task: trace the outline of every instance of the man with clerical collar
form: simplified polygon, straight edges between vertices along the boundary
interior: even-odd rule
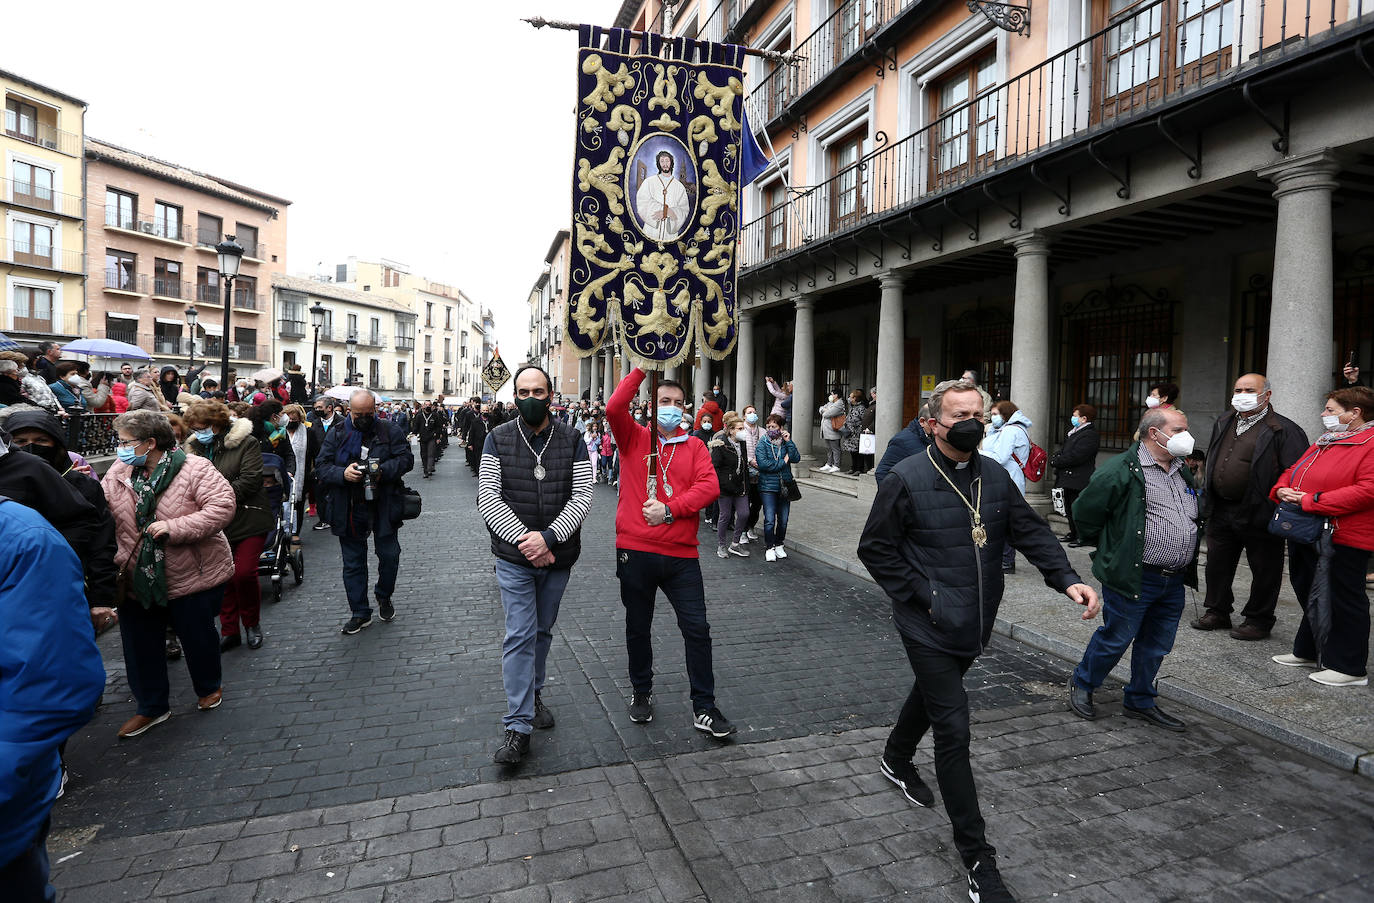
[[[646,374],[636,367],[620,382],[607,405],[607,418],[620,454],[621,474],[616,520],[617,572],[625,614],[629,674],[633,693],[628,715],[635,724],[653,720],[651,628],[655,598],[660,587],[675,611],[683,635],[693,711],[693,727],[721,740],[737,730],[716,706],[710,632],[698,552],[699,512],[720,496],[718,480],[707,447],[681,427],[685,412],[685,390],[675,380],[658,381],[654,424],[641,425],[630,415],[630,404]]]
[[[983,435],[983,400],[974,382],[962,379],[939,383],[929,401],[934,445],[895,464],[881,483],[858,547],[858,556],[893,603],[894,620],[914,674],[914,684],[886,744],[879,768],[915,805],[930,806],[935,799],[911,762],[918,744],[929,729],[934,735],[936,775],[968,878],[970,897],[987,903],[1014,900],[998,873],[994,847],[987,841],[969,760],[969,708],[962,677],[990,640],[1004,588],[1001,560],[1005,545],[1010,544],[1042,572],[1048,585],[1086,608],[1084,619],[1094,618],[1099,608],[1098,594],[1075,573],[1048,524],[1030,508],[1003,467],[987,465],[976,451]]]
[[[490,430],[481,448],[478,505],[491,534],[496,576],[505,613],[502,677],[507,699],[503,738],[493,757],[497,764],[516,765],[529,753],[532,730],[552,728],[556,720],[541,698],[553,629],[571,570],[580,553],[580,528],[591,506],[594,474],[586,445],[574,430],[550,417],[551,378],[541,367],[526,364],[514,376],[514,404],[520,415]]]

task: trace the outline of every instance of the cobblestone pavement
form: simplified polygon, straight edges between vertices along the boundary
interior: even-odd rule
[[[680,640],[666,604],[656,622],[656,718],[649,726],[629,723],[620,609],[612,555],[613,490],[600,486],[555,635],[546,695],[558,727],[535,734],[532,756],[515,772],[490,764],[504,710],[499,670],[502,619],[486,534],[473,504],[475,484],[452,451],[432,481],[411,480],[425,494],[426,514],[405,529],[396,620],[346,638],[337,546],[330,534],[306,533],[307,582],[264,610],[265,646],[225,655],[225,705],[198,713],[182,665],[172,665],[173,718],[137,740],[116,742],[115,729],[132,711],[116,635],[101,638],[111,676],[102,710],[68,745],[73,781],[54,811],[54,881],[63,900],[327,900],[657,901],[967,899],[943,809],[914,809],[875,769],[885,733],[911,682],[885,600],[870,584],[797,555],[781,563],[704,557],[720,705],[741,732],[723,745],[692,729]],[[990,831],[1008,877],[1026,900],[1374,900],[1374,796],[1367,782],[1208,716],[1177,708],[1193,727],[1186,735],[1165,734],[1118,717],[1119,687],[1098,693],[1110,717],[1086,724],[1064,711],[1062,662],[1001,638],[969,673],[976,771]],[[930,775],[928,739],[916,763]]]

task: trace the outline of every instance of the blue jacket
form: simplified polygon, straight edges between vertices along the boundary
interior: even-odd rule
[[[49,385],[59,403],[64,409],[79,408],[84,410],[86,406],[83,398],[79,392],[74,393],[68,385],[59,380],[54,382]]]
[[[755,451],[759,474],[758,488],[759,492],[781,492],[781,479],[793,480],[790,464],[800,462],[799,450],[791,439],[783,441],[780,446],[774,444],[764,435],[757,444]]]
[[[1018,410],[1001,427],[990,427],[980,449],[981,453],[1002,465],[1024,496],[1025,490],[1025,476],[1022,468],[1030,455],[1030,440],[1028,436],[1028,430],[1032,424],[1022,411]]]
[[[317,495],[321,488],[326,494],[332,532],[337,536],[365,537],[369,532],[383,536],[394,534],[401,523],[404,506],[404,475],[414,468],[414,457],[404,433],[391,422],[379,419],[374,420],[374,437],[369,448],[369,458],[380,461],[379,473],[374,479],[374,502],[369,506],[364,499],[364,483],[345,481],[344,474],[347,465],[335,462],[340,445],[357,432],[350,417],[344,417],[342,423],[331,428],[326,435],[316,460]]]
[[[5,639],[0,645],[0,863],[8,863],[32,844],[55,799],[60,781],[59,745],[89,720],[105,686],[105,675],[94,637],[84,591],[82,566],[75,553],[58,532],[33,510],[8,499],[0,501],[0,635]]]
[[[920,419],[916,416],[906,427],[891,438],[881,459],[874,471],[875,481],[880,485],[884,478],[896,464],[908,457],[924,452],[931,441],[920,423]]]

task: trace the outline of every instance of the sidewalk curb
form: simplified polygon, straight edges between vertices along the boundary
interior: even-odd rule
[[[1317,734],[1286,720],[1241,703],[1209,696],[1200,688],[1185,681],[1165,677],[1158,680],[1159,695],[1177,701],[1350,772],[1374,780],[1374,752]],[[1055,656],[1071,664],[1076,664],[1081,659],[1082,647],[1036,629],[1017,624],[998,617],[994,625],[994,632]],[[846,559],[802,542],[790,542],[790,548],[814,560],[873,583],[872,577],[860,563]],[[1111,675],[1125,682],[1130,678],[1129,665],[1119,664]]]

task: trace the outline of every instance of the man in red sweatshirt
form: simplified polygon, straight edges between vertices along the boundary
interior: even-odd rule
[[[660,380],[653,404],[655,416],[650,424],[636,423],[628,410],[646,374],[637,367],[622,380],[607,405],[607,417],[621,456],[621,478],[616,520],[617,572],[626,614],[626,641],[633,696],[629,709],[631,721],[644,724],[653,720],[651,627],[656,594],[660,587],[674,609],[683,636],[694,715],[694,728],[724,739],[737,730],[716,707],[710,633],[697,545],[699,511],[719,497],[719,486],[707,447],[681,427],[685,406],[685,393],[679,382]],[[654,494],[650,497],[647,487],[649,455],[656,448]]]

